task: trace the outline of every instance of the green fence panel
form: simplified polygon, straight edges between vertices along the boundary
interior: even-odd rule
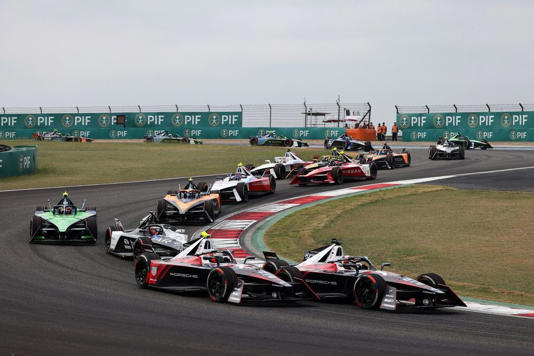
[[[15,146],[10,151],[0,152],[0,178],[10,176],[26,174],[34,172],[37,168],[37,146]]]
[[[460,132],[464,135],[472,138],[481,139],[486,139],[489,141],[534,141],[534,112],[476,112],[472,113],[455,113],[397,114],[397,123],[402,132],[403,141],[433,141],[440,137],[449,137],[456,133]]]

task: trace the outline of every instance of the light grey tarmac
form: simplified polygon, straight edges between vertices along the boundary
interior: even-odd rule
[[[533,320],[455,311],[413,312],[394,313],[362,310],[347,304],[304,302],[287,305],[241,306],[212,303],[204,293],[180,294],[140,289],[135,285],[131,261],[104,254],[103,237],[105,228],[117,217],[121,218],[127,227],[133,226],[177,181],[153,182],[69,188],[70,197],[78,204],[86,197],[88,205],[98,207],[99,239],[95,246],[57,246],[31,245],[27,243],[29,219],[35,208],[48,200],[56,201],[64,189],[55,188],[42,190],[0,193],[0,258],[2,262],[0,272],[0,354],[26,355],[55,354],[123,354],[136,355],[159,354],[341,354],[388,353],[413,355],[422,354],[534,354]],[[414,150],[412,167],[379,172],[377,183],[396,180],[529,166],[534,165],[534,151],[468,151],[466,161],[429,161],[424,150]],[[329,189],[338,189],[340,186],[302,187],[289,186],[286,181],[278,181],[277,193],[249,200],[249,206]],[[480,187],[499,189],[503,181],[512,177],[517,181],[510,189],[532,190],[532,173],[523,171],[515,176],[514,172],[486,175]],[[435,184],[466,184],[470,188],[478,188],[476,175],[459,182],[444,180]],[[223,205],[223,215],[241,209],[243,205]],[[346,187],[370,183],[364,182],[344,183]],[[196,231],[201,226],[189,226],[188,232]]]

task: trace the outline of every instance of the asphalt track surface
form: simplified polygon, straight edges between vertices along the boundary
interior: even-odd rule
[[[204,293],[181,294],[139,289],[135,284],[131,261],[104,254],[103,241],[104,230],[117,216],[129,227],[133,226],[175,182],[166,181],[76,188],[69,189],[70,197],[77,203],[87,197],[88,205],[98,207],[99,239],[95,246],[58,246],[32,245],[27,243],[29,219],[35,207],[49,200],[55,201],[64,189],[50,189],[0,193],[0,218],[2,229],[0,237],[0,306],[0,354],[18,355],[61,354],[123,354],[136,355],[159,354],[303,354],[315,355],[389,353],[414,355],[419,354],[534,354],[533,320],[460,311],[440,310],[432,312],[399,312],[365,311],[348,304],[304,302],[287,305],[274,304],[251,306],[213,303]],[[534,166],[534,151],[468,151],[466,161],[429,161],[424,150],[414,150],[412,167],[379,172],[377,182],[529,166]],[[533,174],[531,170],[485,175],[483,179],[472,176],[435,183],[458,185],[463,187],[532,190]],[[279,181],[276,194],[250,200],[248,204],[253,205],[318,191],[340,187],[294,187]],[[242,209],[244,205],[224,205],[223,214]],[[355,182],[343,186],[360,185],[368,182]],[[514,180],[513,187],[505,183]],[[193,232],[198,226],[187,228]]]

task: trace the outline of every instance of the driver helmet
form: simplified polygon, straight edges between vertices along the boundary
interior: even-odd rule
[[[211,236],[210,234],[205,231],[202,231],[200,235],[201,235],[202,238],[210,238]]]
[[[149,229],[150,236],[151,235],[158,235],[158,231],[154,226],[150,226]]]
[[[73,209],[69,206],[66,206],[65,209],[65,214],[71,214],[72,210]]]
[[[64,198],[67,198],[69,194],[68,193],[66,190],[62,195]]]

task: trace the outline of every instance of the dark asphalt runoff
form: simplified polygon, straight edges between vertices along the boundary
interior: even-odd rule
[[[410,312],[395,313],[363,310],[347,304],[305,302],[288,305],[245,306],[213,303],[204,293],[181,294],[139,289],[134,281],[132,262],[105,254],[103,244],[104,229],[117,217],[121,218],[127,227],[132,227],[156,202],[168,190],[176,186],[177,181],[166,181],[72,188],[68,190],[72,199],[79,205],[85,197],[88,205],[98,207],[99,240],[95,246],[51,246],[28,244],[29,221],[35,207],[45,202],[58,200],[64,188],[0,193],[0,219],[2,230],[0,237],[0,355],[119,354],[137,355],[162,354],[297,354],[304,355],[404,354],[408,355],[433,354],[534,355],[534,320],[460,311]],[[534,166],[534,151],[468,151],[466,161],[429,161],[425,150],[414,150],[412,167],[379,172],[378,182],[520,167]],[[460,178],[449,182],[461,187],[532,190],[534,173],[530,170]],[[340,186],[316,187],[294,187],[279,181],[276,194],[250,200],[249,206],[322,190],[336,189]],[[223,214],[242,209],[243,205],[225,205]],[[344,183],[345,187],[369,182]],[[198,227],[189,227],[187,231],[195,231]]]

